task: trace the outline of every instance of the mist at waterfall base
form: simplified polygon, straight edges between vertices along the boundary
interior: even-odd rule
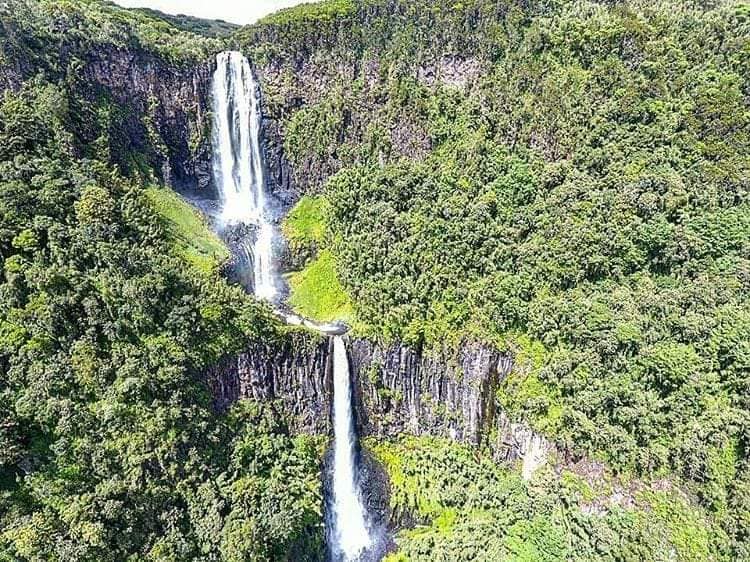
[[[231,51],[217,54],[217,67],[213,77],[212,91],[213,117],[212,139],[213,147],[213,175],[221,201],[220,227],[226,238],[231,238],[230,244],[239,248],[240,270],[252,273],[244,284],[259,298],[272,302],[276,300],[279,292],[273,257],[276,235],[274,221],[267,203],[264,165],[260,142],[261,134],[261,113],[259,88],[248,61],[241,53]]]
[[[326,532],[330,561],[335,562],[378,562],[385,554],[384,532],[374,529],[362,500],[360,477],[359,448],[353,414],[351,378],[346,343],[341,335],[347,327],[337,324],[320,325],[291,313],[281,311],[281,294],[274,261],[274,251],[277,235],[273,214],[268,206],[261,139],[261,110],[260,89],[248,61],[241,53],[228,51],[217,55],[217,67],[213,77],[212,93],[213,115],[213,172],[221,205],[219,219],[221,232],[232,248],[240,270],[248,274],[244,285],[259,298],[271,302],[288,323],[306,326],[333,337],[333,420],[334,432],[332,488],[326,495]]]

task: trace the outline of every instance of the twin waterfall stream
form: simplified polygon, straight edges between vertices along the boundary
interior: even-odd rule
[[[213,172],[216,185],[221,197],[221,229],[236,229],[253,234],[242,241],[243,256],[252,266],[252,284],[254,295],[275,305],[279,304],[279,288],[274,263],[274,248],[277,236],[273,216],[268,206],[261,139],[261,109],[260,90],[248,60],[240,52],[222,52],[217,57],[217,67],[213,77],[212,95],[213,109]],[[333,414],[334,438],[332,499],[326,523],[330,559],[335,562],[354,562],[377,559],[377,555],[371,552],[374,543],[366,510],[362,501],[358,477],[356,429],[353,416],[351,378],[345,339],[340,335],[333,335],[333,377],[334,381]],[[324,333],[331,333],[330,327],[321,326],[292,315],[283,315],[287,320],[313,327]]]

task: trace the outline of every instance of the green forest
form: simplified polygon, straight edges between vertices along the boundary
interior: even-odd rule
[[[497,463],[489,451],[435,437],[366,438],[363,443],[388,473],[395,540],[387,561],[750,561],[750,4],[742,0],[691,1],[331,0],[289,8],[246,27],[128,10],[100,0],[12,0],[0,9],[0,561],[303,561],[324,559],[322,460],[329,436],[296,434],[279,405],[245,400],[220,413],[201,374],[250,342],[280,342],[288,331],[263,304],[226,279],[227,249],[203,216],[166,185],[157,161],[166,150],[149,117],[83,81],[81,71],[98,52],[130,53],[184,71],[227,49],[241,49],[259,70],[266,115],[277,121],[301,197],[281,226],[291,252],[290,305],[310,319],[346,321],[359,337],[406,344],[429,354],[470,341],[488,344],[514,357],[514,369],[501,383],[493,402],[513,421],[525,423],[565,451],[526,482],[516,465]],[[132,149],[125,130],[132,119],[142,120],[145,148]]]

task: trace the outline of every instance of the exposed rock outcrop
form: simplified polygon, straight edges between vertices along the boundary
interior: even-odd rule
[[[35,64],[27,63],[22,55],[11,56],[6,64],[0,65],[0,90],[20,90],[25,82],[41,72],[73,89],[75,107],[71,117],[76,139],[76,147],[84,155],[94,149],[101,158],[101,151],[106,149],[108,158],[124,172],[147,175],[154,173],[165,183],[182,191],[205,193],[211,185],[210,148],[210,80],[214,65],[211,58],[201,61],[177,63],[154,52],[137,47],[126,47],[110,44],[99,44],[85,51],[63,43],[54,67],[46,68],[41,60]]]
[[[496,397],[498,385],[513,367],[512,358],[482,344],[467,342],[456,351],[427,354],[399,343],[381,344],[362,339],[351,339],[348,344],[358,428],[361,436],[397,437],[403,433],[444,437],[471,444],[491,447],[498,462],[523,459],[525,472],[530,474],[544,462],[551,445],[525,425],[513,423],[499,410]],[[222,410],[238,399],[280,400],[292,419],[293,431],[316,434],[330,434],[331,382],[331,350],[328,338],[303,331],[296,331],[272,344],[251,344],[245,353],[227,359],[206,373],[218,409]]]
[[[211,182],[210,155],[210,124],[208,118],[210,107],[210,82],[212,63],[209,59],[196,66],[183,66],[175,65],[144,51],[108,48],[91,51],[80,72],[82,83],[87,85],[88,96],[105,96],[124,110],[119,130],[110,132],[116,145],[124,145],[121,150],[112,150],[112,154],[127,154],[140,153],[150,160],[153,168],[161,171],[161,180],[181,190],[199,191],[208,189]]]
[[[382,345],[363,340],[354,340],[350,346],[350,354],[354,373],[359,375],[355,385],[358,401],[359,424],[365,435],[395,436],[403,433],[437,435],[475,444],[485,441],[495,416],[495,390],[499,382],[511,369],[511,360],[489,347],[473,343],[463,344],[457,352],[426,354],[400,344]]]
[[[267,188],[276,203],[282,211],[287,211],[298,201],[302,194],[298,190],[294,178],[293,172],[284,152],[282,134],[279,122],[268,114],[264,114],[262,128],[262,140],[265,159]]]
[[[251,343],[246,351],[240,355],[226,358],[207,373],[207,379],[214,397],[215,407],[219,410],[224,410],[239,399],[250,398],[261,401],[280,400],[284,405],[294,431],[315,434],[327,434],[331,432],[330,415],[332,389],[330,341],[325,337],[307,333],[297,332],[288,337],[269,343]]]

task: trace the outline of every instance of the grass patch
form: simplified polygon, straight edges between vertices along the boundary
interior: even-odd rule
[[[322,197],[303,196],[285,219],[282,226],[283,234],[294,245],[322,244],[326,231],[326,218],[328,203],[326,199]]]
[[[513,370],[502,382],[498,391],[498,399],[504,410],[515,417],[528,420],[538,431],[554,434],[559,428],[562,415],[561,400],[558,389],[540,379],[541,372],[551,356],[541,342],[533,340],[524,334],[516,334],[507,342],[515,359]]]
[[[151,205],[161,218],[166,226],[169,239],[175,253],[203,272],[210,273],[214,271],[231,256],[229,251],[220,239],[210,228],[202,214],[176,193],[169,189],[158,187],[151,187],[146,190],[146,195]]]
[[[676,560],[695,562],[712,559],[711,539],[720,531],[711,522],[703,511],[689,503],[685,498],[674,492],[643,492],[637,499],[648,507],[642,511],[638,512],[638,516],[644,529],[649,529],[651,534],[655,537],[661,537],[661,543],[659,547],[665,552],[672,551]]]
[[[320,322],[341,321],[350,323],[354,317],[351,301],[340,282],[335,271],[335,260],[333,254],[329,251],[322,251],[317,258],[313,261],[302,271],[290,274],[288,278],[291,291],[289,302],[296,312],[306,317]]]

